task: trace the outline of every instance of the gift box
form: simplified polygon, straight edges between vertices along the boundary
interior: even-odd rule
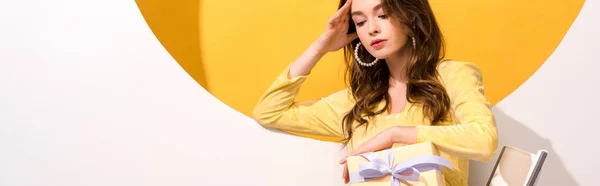
[[[443,172],[443,167],[452,168],[449,160],[440,156],[434,145],[429,141],[420,143],[396,147],[375,152],[370,152],[354,156],[347,157],[347,163],[351,186],[441,186],[445,186],[445,182]]]

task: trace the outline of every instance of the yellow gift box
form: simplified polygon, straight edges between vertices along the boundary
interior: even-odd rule
[[[408,145],[399,147],[395,147],[375,152],[371,152],[349,157],[347,159],[347,163],[351,186],[441,186],[445,186],[445,182],[442,169],[444,166],[452,169],[450,161],[440,156],[435,146],[430,142],[423,142],[421,143]]]

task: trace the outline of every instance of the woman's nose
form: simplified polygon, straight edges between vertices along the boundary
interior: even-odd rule
[[[369,33],[372,37],[373,36],[379,33],[380,32],[379,27],[375,21],[370,21],[368,22],[369,28]]]

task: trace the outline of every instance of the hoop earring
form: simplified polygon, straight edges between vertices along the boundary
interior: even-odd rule
[[[355,58],[360,65],[368,67],[375,65],[378,61],[380,59],[375,58],[375,60],[369,63],[365,63],[359,58],[358,54],[358,50],[361,45],[361,44],[362,43],[358,42],[355,48],[354,54],[355,56]]]
[[[412,39],[413,49],[416,50],[416,41],[414,37],[412,37]]]

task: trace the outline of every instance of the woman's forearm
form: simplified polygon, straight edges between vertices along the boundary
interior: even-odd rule
[[[392,142],[395,143],[409,144],[413,144],[417,142],[417,132],[416,127],[396,126],[395,126],[392,133]]]
[[[289,78],[293,78],[299,76],[305,76],[309,74],[316,64],[326,53],[315,44],[311,44],[304,52],[301,56],[298,57],[296,61],[293,62],[290,66],[288,77]]]

